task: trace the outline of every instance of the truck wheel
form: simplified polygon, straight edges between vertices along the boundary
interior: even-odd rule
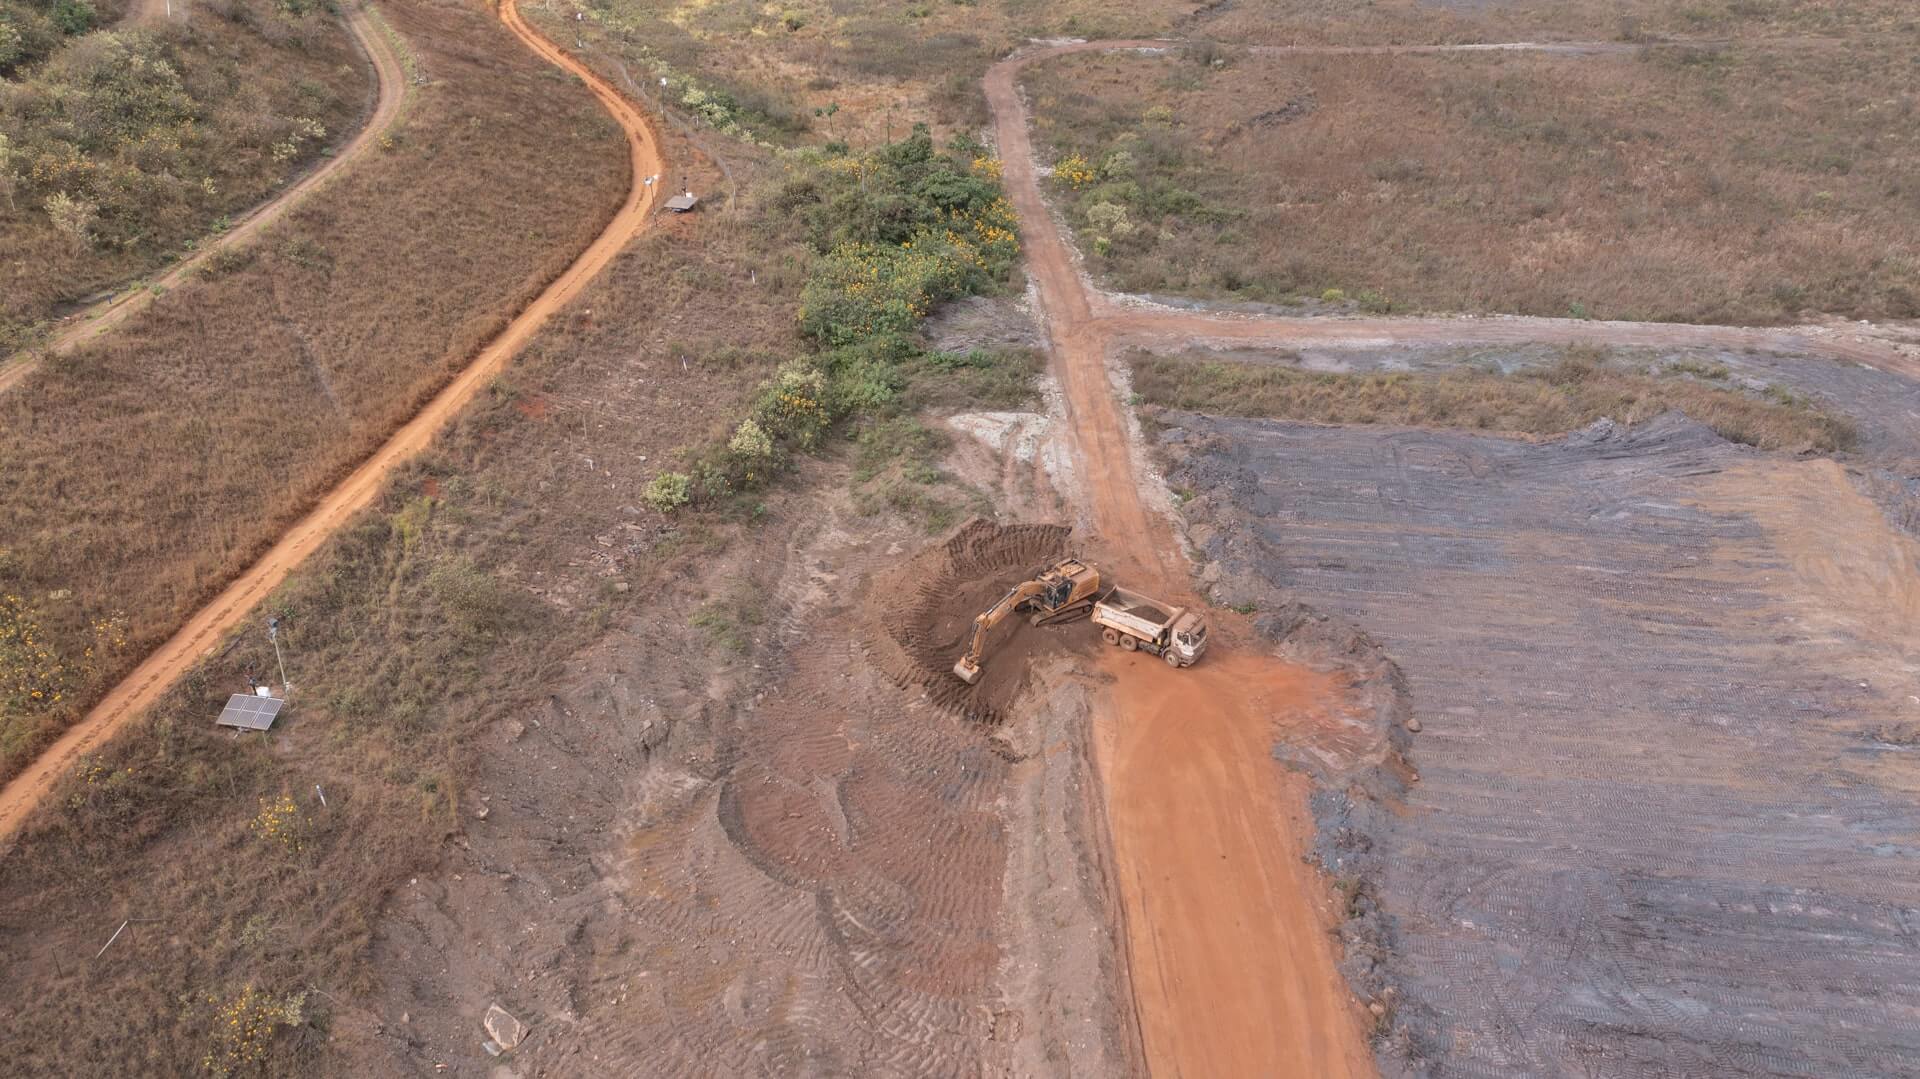
[[[1101,635],[1104,642],[1110,645],[1118,645],[1120,642],[1120,636],[1118,632],[1111,628],[1104,628]]]
[[[1139,648],[1139,641],[1134,637],[1130,635],[1121,636],[1120,645],[1124,651],[1133,652]]]
[[[1170,667],[1177,669],[1183,666],[1182,662],[1177,654],[1170,650],[1162,653],[1162,657]]]

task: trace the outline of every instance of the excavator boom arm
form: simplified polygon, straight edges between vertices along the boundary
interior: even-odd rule
[[[955,673],[970,683],[978,679],[980,661],[990,631],[1029,599],[1045,590],[1046,585],[1040,580],[1029,580],[1016,586],[992,607],[975,617],[967,651],[955,666]]]

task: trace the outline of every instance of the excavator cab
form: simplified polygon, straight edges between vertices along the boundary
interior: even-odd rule
[[[1065,621],[1088,613],[1100,589],[1100,578],[1097,570],[1077,559],[1066,558],[1040,570],[1030,579],[1015,586],[997,604],[975,617],[967,651],[954,666],[953,673],[968,685],[977,684],[982,674],[981,662],[987,637],[992,628],[1008,616],[1019,611],[1033,611],[1031,622],[1036,625]]]

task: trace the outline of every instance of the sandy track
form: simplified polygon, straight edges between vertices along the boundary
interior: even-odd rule
[[[1195,671],[1175,673],[1137,657],[1108,657],[1107,667],[1128,688],[1110,700],[1098,751],[1124,904],[1136,1006],[1152,1070],[1165,1074],[1341,1075],[1373,1072],[1359,1012],[1335,966],[1322,887],[1299,863],[1309,832],[1302,794],[1271,766],[1271,722],[1294,724],[1337,707],[1338,690],[1305,672],[1231,650],[1245,631],[1231,623],[1219,627],[1220,652]],[[984,80],[1008,188],[1041,300],[1095,533],[1105,540],[1107,564],[1145,576],[1172,595],[1189,593],[1187,566],[1170,524],[1143,501],[1127,424],[1105,363],[1111,346],[1268,345],[1553,342],[1632,346],[1713,345],[1825,356],[1909,374],[1920,373],[1920,360],[1872,336],[1824,327],[1775,329],[1519,318],[1296,318],[1169,310],[1118,302],[1090,286],[1041,192],[1018,73],[1026,64],[1074,52],[1166,49],[1177,41],[1074,42],[1021,54],[995,65]],[[1258,48],[1261,55],[1539,52],[1573,57],[1634,51],[1634,44],[1567,42],[1423,46]]]
[[[519,16],[515,0],[501,0],[501,21],[539,55],[581,79],[623,129],[629,148],[629,191],[620,209],[581,255],[525,308],[449,385],[253,564],[119,684],[81,720],[0,792],[0,840],[12,835],[80,755],[96,748],[143,712],[237,625],[293,570],[379,495],[388,473],[426,449],[434,437],[516,354],[556,311],[572,299],[645,226],[658,189],[639,183],[641,177],[665,171],[659,140],[650,120],[600,77],[540,36]]]
[[[0,362],[0,394],[12,389],[36,369],[42,356],[63,354],[110,331],[150,305],[156,292],[177,288],[216,254],[248,243],[374,145],[399,114],[405,94],[405,77],[401,62],[392,45],[373,24],[363,3],[347,8],[346,25],[373,64],[376,77],[375,100],[367,122],[345,145],[272,199],[247,212],[229,231],[203,246],[150,281],[132,286],[75,314],[38,351]],[[163,20],[166,0],[143,0],[127,17],[138,22]]]

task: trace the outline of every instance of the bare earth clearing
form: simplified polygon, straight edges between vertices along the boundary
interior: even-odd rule
[[[1414,1060],[1475,1075],[1532,1075],[1578,1066],[1609,1074],[1910,1075],[1920,1062],[1910,1023],[1920,971],[1908,938],[1920,890],[1900,863],[1913,857],[1911,736],[1920,720],[1913,628],[1920,616],[1920,543],[1896,531],[1835,462],[1762,456],[1679,418],[1536,445],[1474,434],[1388,428],[1333,428],[1168,415],[1189,454],[1173,479],[1198,493],[1190,510],[1230,602],[1304,601],[1367,629],[1403,669],[1413,714],[1424,726],[1409,757],[1423,776],[1398,813],[1330,791],[1318,798],[1324,859],[1336,874],[1374,889],[1394,925],[1384,975],[1400,987],[1401,1048]]]

